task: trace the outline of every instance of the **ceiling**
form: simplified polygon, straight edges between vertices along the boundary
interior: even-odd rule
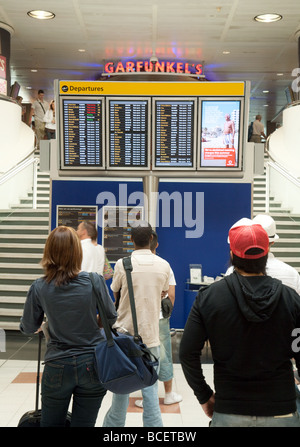
[[[206,80],[234,81],[245,80],[251,81],[250,119],[258,113],[263,115],[264,121],[273,119],[287,102],[284,90],[296,79],[292,74],[293,69],[299,66],[297,32],[300,28],[300,0],[213,0],[209,2],[200,0],[46,0],[0,0],[0,20],[14,28],[11,39],[11,82],[17,81],[22,87],[20,93],[26,102],[36,97],[38,88],[44,89],[46,99],[53,99],[53,79],[71,80],[96,79],[103,72],[105,63],[109,61],[132,60],[149,60],[154,51],[159,60],[195,63],[203,63]],[[284,18],[278,22],[264,24],[253,21],[255,15],[273,12],[281,14]],[[54,13],[56,18],[50,20],[36,20],[29,17],[26,12],[34,9],[45,9]]]

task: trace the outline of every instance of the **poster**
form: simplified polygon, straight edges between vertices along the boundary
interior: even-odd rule
[[[240,127],[241,101],[237,100],[203,100],[201,104],[201,146],[200,150],[201,154],[201,161],[200,167],[237,167],[239,158],[239,143]]]

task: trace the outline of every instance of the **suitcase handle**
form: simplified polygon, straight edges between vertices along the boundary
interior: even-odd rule
[[[38,410],[39,398],[39,394],[40,376],[40,371],[41,353],[41,349],[42,343],[43,333],[41,330],[38,334],[39,341],[38,348],[38,364],[37,369],[36,388],[36,402],[35,409],[36,413]]]

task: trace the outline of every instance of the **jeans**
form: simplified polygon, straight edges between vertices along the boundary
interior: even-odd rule
[[[300,427],[300,416],[298,412],[292,413],[289,415],[264,417],[266,416],[251,416],[243,415],[227,414],[214,412],[210,427]]]
[[[160,363],[159,374],[158,376],[160,381],[165,382],[171,380],[173,377],[173,369],[172,352],[172,348],[170,330],[169,318],[164,318],[159,320],[159,327],[160,349]]]
[[[93,354],[83,354],[75,356],[63,358],[47,362],[45,365],[42,380],[42,406],[41,427],[63,427],[65,424],[66,417],[71,399],[73,395],[71,427],[94,427],[100,406],[106,391],[102,386],[99,381],[95,370]]]
[[[158,393],[158,380],[154,385],[142,389],[143,403],[143,427],[162,427],[163,425],[159,404]],[[113,394],[112,400],[112,404],[105,417],[103,423],[103,427],[125,427],[126,415],[129,402],[129,394]],[[152,347],[154,348],[149,348],[154,355],[159,359],[159,347]]]

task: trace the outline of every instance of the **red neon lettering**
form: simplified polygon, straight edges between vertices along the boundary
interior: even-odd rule
[[[158,71],[163,72],[165,71],[165,62],[160,62],[162,63],[156,62],[155,71],[158,72]]]
[[[113,64],[112,62],[108,62],[105,66],[105,72],[109,73],[113,73],[114,69]]]
[[[151,72],[152,70],[153,63],[152,65],[151,61],[150,64],[147,60],[144,65],[146,73],[147,72]]]
[[[203,70],[202,72],[202,64],[197,64],[195,68],[196,70],[196,74],[202,74]]]
[[[119,62],[117,65],[115,72],[117,73],[119,72],[123,72],[124,74],[125,70],[123,66],[122,62]]]
[[[135,65],[134,62],[131,62],[129,60],[126,64],[126,72],[133,72],[135,71],[134,68]]]
[[[183,73],[183,63],[177,63],[177,65],[176,69],[177,73]]]
[[[143,62],[141,61],[137,61],[136,64],[136,71],[139,72],[140,72],[143,67]]]
[[[191,72],[189,70],[189,64],[187,63],[185,63],[185,67],[184,71],[185,73],[190,74]]]
[[[171,72],[175,72],[174,67],[174,61],[173,63],[167,62],[166,71],[166,72],[170,73]]]

